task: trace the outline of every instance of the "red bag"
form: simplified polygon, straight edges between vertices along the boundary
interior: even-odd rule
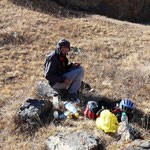
[[[84,112],[84,116],[91,119],[96,119],[98,117],[100,117],[96,115],[96,114],[98,110],[98,106],[97,102],[93,101],[89,101]]]

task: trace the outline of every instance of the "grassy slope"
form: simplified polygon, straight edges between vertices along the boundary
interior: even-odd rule
[[[80,120],[75,122],[64,122],[65,126],[53,127],[50,126],[41,128],[33,137],[26,137],[16,131],[14,134],[14,124],[12,119],[20,107],[28,97],[34,97],[34,91],[39,80],[44,80],[43,69],[44,60],[49,52],[55,48],[57,42],[63,37],[69,40],[73,46],[81,48],[81,54],[78,56],[74,55],[68,57],[73,61],[80,61],[85,69],[85,76],[84,81],[88,82],[96,91],[97,94],[115,100],[125,98],[130,98],[136,103],[136,107],[148,113],[150,94],[149,95],[150,87],[149,81],[150,67],[150,53],[149,49],[150,39],[150,27],[131,23],[118,21],[97,15],[91,15],[84,17],[76,18],[69,16],[65,18],[61,17],[56,17],[50,13],[46,14],[22,6],[18,6],[6,0],[1,0],[0,3],[0,71],[0,123],[0,148],[5,149],[43,149],[45,139],[49,136],[59,131],[78,131],[86,129],[97,134],[101,137],[103,137],[107,144],[115,140],[115,138],[105,134],[97,129],[93,121],[88,121],[88,127],[87,125],[87,121]],[[14,32],[19,33],[15,39]],[[72,128],[68,127],[73,124]],[[69,129],[65,128],[66,125]]]

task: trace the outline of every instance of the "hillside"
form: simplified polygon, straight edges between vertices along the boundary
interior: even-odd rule
[[[51,125],[39,129],[34,135],[30,136],[19,132],[19,129],[15,128],[14,118],[21,105],[23,105],[27,98],[36,98],[36,88],[39,81],[45,81],[44,76],[43,67],[46,56],[56,47],[56,43],[62,38],[65,38],[71,42],[71,46],[76,47],[80,49],[80,54],[71,54],[68,56],[70,61],[80,61],[85,70],[84,81],[91,85],[91,87],[95,89],[95,96],[105,97],[111,100],[115,100],[127,98],[131,99],[135,103],[136,108],[139,112],[149,114],[150,100],[150,52],[149,48],[150,42],[150,26],[130,23],[107,18],[103,16],[86,14],[81,12],[69,11],[59,6],[53,2],[49,2],[49,10],[45,11],[35,5],[32,8],[32,3],[27,3],[24,5],[18,5],[8,0],[1,0],[0,5],[0,76],[0,149],[44,149],[45,145],[45,139],[49,136],[57,132],[70,131],[72,132],[86,130],[95,133],[101,137],[106,146],[116,141],[115,137],[109,135],[97,129],[94,121],[81,119],[77,121],[64,121],[64,125],[57,126]],[[141,131],[142,137],[145,139],[150,138],[145,129],[135,123],[134,125]]]

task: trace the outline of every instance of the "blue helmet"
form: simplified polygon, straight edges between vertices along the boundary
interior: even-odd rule
[[[133,111],[134,107],[134,103],[128,99],[123,100],[121,101],[119,106],[120,110],[126,112],[127,113],[131,113]]]

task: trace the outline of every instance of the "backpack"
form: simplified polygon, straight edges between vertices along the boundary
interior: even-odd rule
[[[98,105],[96,101],[89,101],[87,104],[86,108],[84,112],[84,116],[90,119],[96,119],[98,116],[96,114],[99,109]]]

